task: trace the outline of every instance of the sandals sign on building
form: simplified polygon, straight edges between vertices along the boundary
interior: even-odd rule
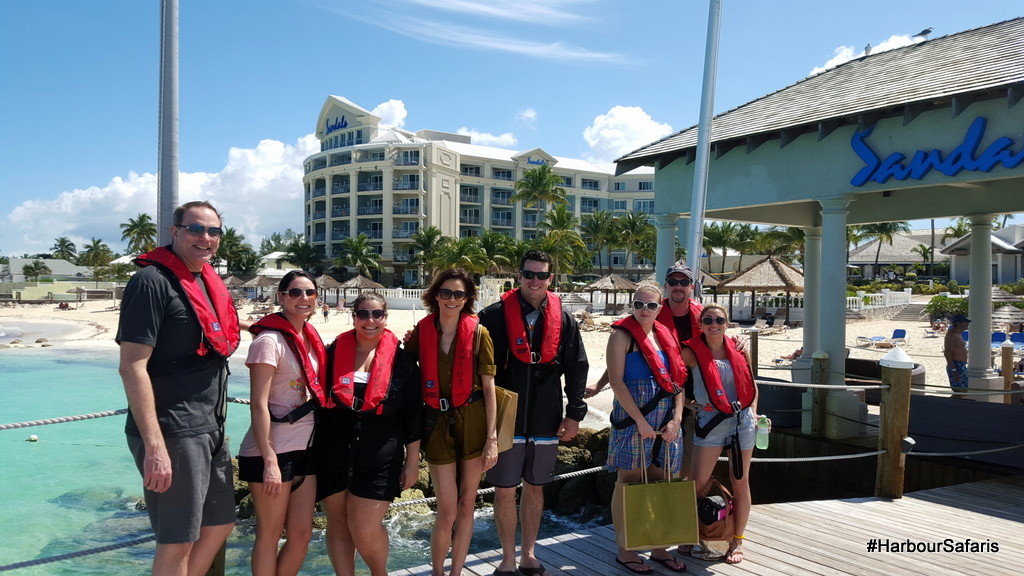
[[[946,155],[938,149],[915,151],[909,161],[903,153],[897,152],[882,159],[872,150],[867,141],[875,126],[854,133],[850,145],[866,166],[852,178],[851,185],[861,186],[871,181],[883,184],[891,178],[902,181],[908,179],[921,180],[934,169],[948,176],[954,176],[964,170],[987,173],[1000,164],[1009,169],[1017,168],[1024,160],[1024,148],[1015,152],[1011,149],[1017,144],[1009,137],[999,137],[979,154],[979,150],[987,125],[987,119],[979,117],[972,122],[962,142]]]

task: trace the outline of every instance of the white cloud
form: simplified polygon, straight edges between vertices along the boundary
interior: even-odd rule
[[[374,108],[371,113],[381,118],[381,123],[382,127],[395,127],[400,128],[404,126],[406,118],[408,114],[403,100],[390,99]]]
[[[586,159],[593,162],[609,162],[644,145],[648,144],[672,133],[672,127],[668,124],[657,123],[640,107],[617,106],[613,107],[606,113],[596,117],[591,125],[584,129],[583,137],[591,149]]]
[[[470,15],[484,16],[502,20],[520,21],[546,25],[554,25],[561,22],[572,22],[592,19],[591,18],[567,9],[577,4],[593,4],[583,0],[520,0],[514,3],[503,4],[488,0],[482,2],[477,0],[448,0],[442,4],[432,0],[408,0],[413,4],[418,4],[431,9],[443,10],[455,13],[461,18]]]
[[[517,143],[517,139],[513,133],[508,132],[497,135],[481,132],[465,127],[460,127],[456,133],[461,135],[470,136],[473,144],[484,146],[491,146],[505,148],[513,148]]]
[[[303,230],[302,160],[319,150],[319,141],[310,133],[290,145],[274,140],[262,140],[254,149],[230,148],[225,168],[215,173],[196,172],[179,174],[179,203],[201,199],[210,200],[224,216],[224,224],[237,230],[257,249],[262,237],[290,228],[298,232]],[[48,252],[55,238],[66,235],[80,248],[94,237],[102,240],[116,252],[124,252],[119,225],[140,213],[149,213],[156,221],[157,201],[157,176],[150,173],[139,174],[132,172],[126,177],[114,177],[105,185],[62,192],[52,199],[24,201],[3,218],[13,246],[3,246],[6,255]]]
[[[818,74],[852,60],[867,55],[865,49],[858,51],[852,46],[840,46],[834,49],[833,57],[826,61],[824,65],[813,68],[809,74],[811,76]],[[874,54],[906,46],[923,41],[923,38],[903,35],[894,35],[876,45],[872,46],[870,54]]]
[[[516,113],[516,120],[520,123],[532,128],[535,124],[537,120],[537,113],[535,109],[531,108],[527,108]]]

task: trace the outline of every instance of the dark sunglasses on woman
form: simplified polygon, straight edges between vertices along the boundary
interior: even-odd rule
[[[372,317],[373,319],[378,320],[385,318],[387,314],[386,311],[379,309],[370,310],[362,309],[358,309],[353,312],[357,319],[366,320]]]
[[[441,288],[438,292],[438,296],[443,300],[449,300],[453,298],[458,301],[464,300],[468,294],[464,291],[460,290],[453,291],[448,289]]]
[[[292,288],[286,292],[290,297],[295,298],[300,298],[304,293],[306,297],[311,297],[317,294],[317,289],[306,289]]]
[[[635,301],[631,303],[635,310],[641,310],[645,307],[650,310],[655,310],[659,307],[660,303],[656,301],[649,302]]]
[[[726,318],[722,317],[705,317],[701,319],[702,324],[707,325],[716,324],[723,325],[727,322]]]

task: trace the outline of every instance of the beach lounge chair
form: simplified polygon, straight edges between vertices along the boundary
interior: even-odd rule
[[[856,342],[857,346],[862,346],[875,347],[878,343],[886,340],[886,338],[882,336],[867,337],[863,336],[856,337]]]
[[[778,327],[785,326],[788,321],[788,316],[786,308],[778,308],[775,312],[773,316],[773,320],[772,327]]]
[[[1010,334],[1010,340],[1013,344],[1016,351],[1024,348],[1024,332],[1015,332]]]
[[[1003,344],[1007,339],[1007,334],[1004,332],[993,332],[991,336],[991,348],[997,348]]]
[[[907,331],[904,329],[895,329],[892,335],[887,341],[893,346],[897,345],[901,345],[905,347],[909,347],[909,339],[907,335]]]
[[[767,310],[763,307],[757,307],[754,311],[751,318],[758,318],[767,319]]]
[[[763,318],[758,318],[752,326],[742,329],[742,334],[747,334],[756,329],[760,332],[765,330],[768,326],[767,321]]]

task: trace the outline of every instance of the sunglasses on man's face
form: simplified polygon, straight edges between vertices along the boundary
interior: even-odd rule
[[[633,301],[632,305],[635,310],[641,310],[645,308],[645,307],[649,310],[656,310],[660,304],[659,302],[655,301],[648,302],[638,301]]]
[[[724,325],[727,320],[723,317],[705,317],[701,319],[702,325],[712,325],[710,324]]]
[[[176,228],[184,230],[189,236],[200,236],[204,233],[206,233],[211,237],[220,237],[223,233],[223,228],[219,227],[205,227],[198,224],[191,224],[189,225],[174,225]]]
[[[689,279],[670,279],[672,278],[666,280],[666,284],[671,287],[679,286],[686,287],[691,285],[692,281]]]
[[[293,288],[286,291],[287,295],[293,298],[300,298],[303,294],[308,297],[314,297],[317,293],[317,289],[305,289]]]
[[[373,319],[378,320],[385,318],[387,314],[385,310],[379,309],[370,310],[362,309],[358,309],[353,312],[356,318],[360,320],[366,320],[372,317]]]
[[[527,270],[521,270],[521,274],[524,279],[533,280],[533,279],[546,280],[551,276],[552,272],[538,272]]]
[[[450,300],[453,298],[459,301],[464,300],[467,296],[467,292],[460,290],[453,291],[448,289],[439,289],[438,296],[443,300]]]

